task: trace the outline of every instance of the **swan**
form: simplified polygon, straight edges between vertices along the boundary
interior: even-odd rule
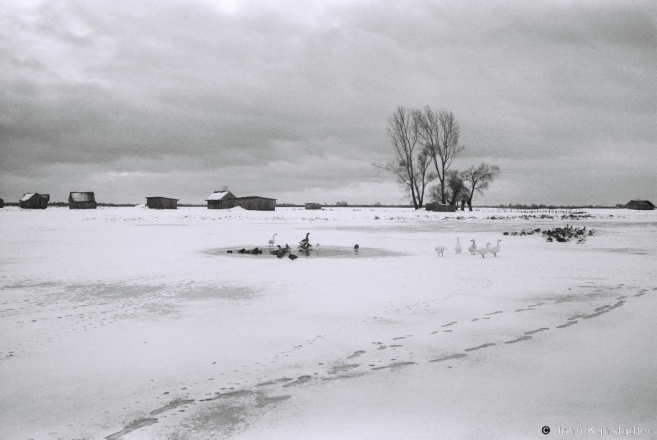
[[[484,248],[480,248],[475,250],[475,252],[482,256],[482,258],[485,258],[485,254],[489,252],[490,252],[490,247],[489,249],[490,243],[487,243],[486,247]]]
[[[489,252],[492,253],[496,258],[496,254],[500,251],[500,245],[501,239],[498,239],[497,241],[497,245],[491,248],[490,248]]]
[[[469,246],[468,250],[470,251],[471,255],[475,255],[476,245],[475,240],[471,240],[472,244]]]
[[[439,255],[444,256],[443,254],[446,248],[443,246],[437,246],[435,249],[435,250]]]
[[[275,238],[277,234],[275,233],[271,239],[269,241],[269,247],[270,247],[274,246],[275,240]]]
[[[462,250],[462,246],[461,245],[458,236],[457,238],[457,242],[455,248],[455,252],[458,254],[460,254]]]

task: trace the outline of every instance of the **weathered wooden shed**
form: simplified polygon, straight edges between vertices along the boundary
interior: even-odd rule
[[[267,198],[258,196],[249,196],[247,197],[243,197],[235,198],[234,201],[235,206],[239,206],[246,210],[269,211],[274,211],[276,204],[276,199]]]
[[[438,203],[426,203],[425,206],[427,211],[448,212],[455,212],[456,210],[456,205],[446,205]]]
[[[4,206],[4,200],[0,198],[0,208],[3,208]]]
[[[305,203],[305,209],[308,210],[321,210],[322,208],[322,206],[320,204],[316,203]]]
[[[208,205],[208,209],[227,209],[231,208],[235,206],[234,201],[237,198],[229,191],[216,191],[206,198]]]
[[[97,209],[97,204],[95,200],[94,192],[70,192],[68,201],[70,209]]]
[[[20,207],[24,209],[46,209],[48,205],[50,198],[50,194],[27,193],[20,199]]]
[[[179,199],[176,199],[158,196],[152,197],[146,197],[147,203],[148,208],[155,209],[177,209],[177,203]]]
[[[642,210],[654,210],[655,208],[654,204],[647,200],[632,200],[626,204],[625,207],[629,209]]]

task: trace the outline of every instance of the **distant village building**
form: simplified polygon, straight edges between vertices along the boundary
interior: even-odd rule
[[[46,209],[48,205],[50,198],[50,194],[26,193],[20,200],[20,208],[27,209]]]
[[[305,203],[305,209],[308,210],[321,210],[322,208],[322,206],[320,204],[316,203]]]
[[[626,209],[645,210],[654,210],[655,208],[654,204],[647,200],[632,200],[625,205]]]
[[[177,209],[177,203],[179,199],[168,198],[159,196],[153,197],[146,197],[147,203],[148,208],[155,209]]]
[[[0,198],[0,208],[3,208],[4,206],[4,200]]]
[[[276,199],[257,196],[237,197],[229,191],[216,191],[209,196],[206,200],[208,204],[208,209],[228,209],[239,206],[247,210],[270,211],[275,211]]]
[[[427,211],[448,212],[455,212],[456,210],[456,205],[446,205],[438,203],[426,203],[425,206]]]
[[[97,204],[95,200],[94,192],[70,192],[68,201],[70,209],[97,209]]]

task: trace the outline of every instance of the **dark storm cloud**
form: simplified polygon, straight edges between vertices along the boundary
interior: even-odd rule
[[[612,178],[613,163],[621,153],[635,162],[655,158],[657,108],[655,7],[648,2],[569,2],[542,4],[447,2],[354,2],[309,4],[257,2],[155,2],[58,1],[24,6],[18,2],[1,7],[0,22],[0,167],[3,187],[15,191],[27,181],[21,177],[75,170],[78,184],[97,185],[105,178],[115,199],[134,193],[164,173],[175,173],[187,193],[204,193],[212,181],[236,182],[257,193],[257,175],[263,187],[290,195],[309,187],[327,189],[390,181],[370,165],[387,161],[390,145],[385,136],[385,121],[397,105],[452,109],[460,122],[466,151],[454,164],[461,169],[485,159],[505,165],[499,187],[515,198],[524,176],[540,174],[547,181],[556,177],[571,182],[576,178],[560,166],[548,169],[537,165],[547,159],[585,166],[591,156],[603,150],[610,163],[596,163],[605,177]]]

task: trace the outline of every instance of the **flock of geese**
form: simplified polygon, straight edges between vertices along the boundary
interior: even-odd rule
[[[485,247],[477,248],[475,240],[473,239],[468,249],[471,255],[481,255],[484,259],[486,254],[491,253],[496,257],[497,253],[499,253],[501,249],[500,244],[501,240],[498,238],[496,246],[492,247],[490,243],[487,243]],[[457,241],[454,249],[457,254],[461,254],[462,250],[462,245],[460,244],[460,240],[457,236]],[[446,248],[445,246],[438,246],[434,249],[440,256],[444,256]]]

